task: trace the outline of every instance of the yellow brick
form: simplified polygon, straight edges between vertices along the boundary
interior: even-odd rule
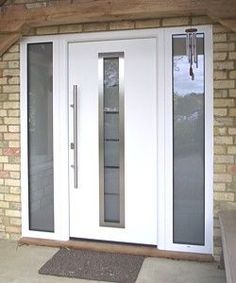
[[[232,108],[230,109],[229,110],[229,116],[236,116],[236,108]]]
[[[8,128],[10,133],[19,133],[20,129],[20,127],[18,126],[9,126]]]
[[[226,32],[230,31],[230,29],[225,27],[225,26],[220,25],[222,24],[214,24],[213,27],[213,32],[215,33],[219,33]]]
[[[233,137],[223,136],[216,136],[214,139],[214,143],[217,144],[224,144],[228,145],[233,144]]]
[[[19,102],[4,102],[3,104],[3,108],[6,109],[19,109],[20,105]]]
[[[229,135],[236,135],[236,128],[230,128],[228,129]]]
[[[9,68],[12,69],[10,68],[16,69],[14,68],[19,68],[19,61],[9,61],[8,64],[8,68]]]
[[[225,127],[215,127],[214,130],[214,135],[216,136],[220,136],[218,135],[223,136],[227,135],[227,128]]]
[[[7,116],[7,110],[1,110],[0,108],[0,117],[4,117]]]
[[[4,195],[2,194],[0,194],[0,201],[3,201],[4,199]],[[0,219],[1,221],[1,217]]]
[[[222,174],[218,173],[215,173],[214,176],[214,182],[227,183],[231,183],[232,181],[232,176],[233,175],[229,174],[224,173],[226,174],[220,173]]]
[[[230,107],[234,106],[234,99],[214,99],[214,107]]]
[[[4,85],[7,84],[7,78],[0,78],[0,85]]]
[[[229,76],[230,78],[235,79],[236,79],[236,71],[234,70],[235,71],[230,71]]]
[[[118,30],[133,29],[134,27],[134,21],[123,21],[121,22],[114,22],[110,23],[109,28],[111,30]]]
[[[20,202],[20,196],[15,194],[5,194],[5,201],[14,202]]]
[[[6,232],[11,233],[20,233],[21,231],[21,227],[17,226],[7,226],[6,228]]]
[[[9,84],[15,84],[15,85],[20,83],[20,81],[19,77],[12,77],[14,78],[9,78],[8,81]]]
[[[214,47],[213,45],[214,51],[235,51],[235,44],[233,43],[214,43]]]
[[[5,201],[0,201],[0,207],[3,208],[9,208],[9,203]]]
[[[15,117],[14,118],[12,117],[5,117],[4,119],[4,123],[8,125],[19,125],[20,123],[20,119]]]
[[[213,41],[216,42],[223,42],[227,41],[227,34],[225,33],[217,33],[219,34],[214,34],[213,37]]]
[[[18,172],[10,172],[10,177],[14,179],[20,179],[20,173]]]
[[[10,187],[10,193],[13,194],[17,194],[17,195],[21,193],[20,187]]]
[[[74,24],[70,25],[63,25],[59,27],[59,33],[75,33],[82,32],[82,25],[80,24]]]
[[[5,214],[6,216],[13,217],[20,217],[21,216],[21,212],[17,210],[12,210],[6,209]]]
[[[3,55],[3,61],[8,61],[19,60],[20,58],[19,53],[17,52],[13,53],[7,53]]]
[[[229,146],[227,150],[228,154],[236,154],[236,146]]]
[[[17,85],[9,85],[7,86],[3,86],[3,92],[6,93],[13,93],[21,91],[20,90],[19,86]]]
[[[188,25],[190,23],[190,19],[187,17],[177,17],[175,18],[166,18],[166,19],[164,18],[162,22],[162,26],[164,27],[169,26],[177,26]]]
[[[84,24],[83,27],[83,31],[86,32],[100,31],[104,31],[107,30],[108,26],[108,24],[106,23],[90,23],[88,24]]]
[[[9,147],[11,148],[14,147],[12,148],[16,147],[20,147],[20,142],[18,141],[9,141]]]
[[[18,69],[7,69],[3,70],[3,77],[10,76],[19,76],[20,74],[20,70]]]
[[[138,20],[135,22],[135,26],[137,29],[144,28],[149,28],[160,27],[161,24],[160,19],[153,19],[149,20]]]
[[[229,59],[232,60],[236,60],[236,52],[229,52]]]
[[[217,154],[225,154],[226,152],[226,146],[218,145],[214,145],[214,153]]]
[[[225,108],[215,108],[214,111],[214,115],[220,117],[218,116],[222,117],[227,116],[227,109]]]
[[[4,170],[13,171],[20,171],[20,165],[16,164],[4,164]]]
[[[4,126],[0,125],[0,132],[7,132],[7,126],[6,126],[2,125]]]
[[[224,98],[228,96],[228,90],[218,89],[216,90],[215,88],[214,93],[214,97],[217,98]]]
[[[20,134],[16,133],[4,133],[4,139],[7,140],[20,140]]]
[[[224,61],[220,62],[214,62],[214,70],[234,70],[234,62],[232,61]]]
[[[223,78],[223,80],[227,78],[227,72],[225,71],[214,71],[214,80],[222,80]]]
[[[214,186],[214,191],[225,191],[226,187],[226,184],[224,183],[215,183]]]
[[[8,163],[8,157],[6,156],[0,156],[0,163]]]
[[[224,89],[235,88],[235,81],[233,80],[216,80],[218,81],[214,81],[214,88],[217,89]]]
[[[19,45],[20,44],[14,44],[13,46],[8,49],[8,52],[12,53],[13,51],[13,53],[18,52],[19,52],[19,48],[20,50]]]
[[[230,155],[216,155],[214,158],[214,162],[216,163],[223,164],[234,164],[234,156]]]
[[[229,97],[231,97],[236,98],[236,89],[230,89],[229,92]]]
[[[41,35],[46,34],[44,35],[49,34],[54,34],[58,33],[58,26],[52,26],[50,27],[41,27],[36,29],[36,34]]]
[[[214,200],[223,201],[234,201],[234,193],[232,193],[226,192],[228,193],[222,192],[215,192],[214,195]]]
[[[226,171],[226,165],[219,164],[215,164],[214,167],[214,172],[217,173],[225,173]]]
[[[13,225],[17,226],[21,226],[21,219],[19,218],[10,218],[10,224]]]
[[[10,93],[8,96],[9,101],[19,101],[20,96],[19,93]]]
[[[14,179],[5,179],[5,185],[8,186],[20,186],[20,180]]]

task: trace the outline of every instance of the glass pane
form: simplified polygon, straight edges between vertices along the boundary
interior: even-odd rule
[[[205,191],[204,174],[204,154],[205,150],[204,145],[204,59],[204,39],[203,34],[197,34],[198,68],[193,64],[194,80],[192,80],[189,74],[189,63],[186,55],[186,42],[185,44],[186,35],[177,35],[173,36],[173,140],[174,146],[173,150],[174,182],[173,194],[174,202],[174,243],[200,245],[204,245],[204,225],[205,227],[204,216],[205,203],[204,198]]]
[[[124,55],[123,53],[100,53],[99,58],[100,70],[102,70],[102,74],[99,74],[101,79],[100,84],[100,90],[99,94],[100,98],[100,151],[100,216],[101,225],[106,226],[112,226],[123,227],[124,223],[123,216],[124,204],[119,199],[124,199],[123,172],[124,163],[123,159],[123,134],[124,130],[122,124],[124,107],[123,104],[123,94],[120,90],[120,86],[124,83],[120,81],[121,68],[121,65]]]
[[[110,113],[104,115],[104,136],[106,140],[109,139],[115,140],[119,140],[119,116],[118,114]]]
[[[105,154],[104,159],[105,167],[119,167],[119,142],[109,141],[105,141],[104,144],[105,145],[104,152]]]
[[[119,208],[120,206],[120,202],[119,195],[111,195],[105,194],[105,209],[104,214],[105,222],[112,222],[119,223],[120,221],[120,212]]]
[[[52,43],[41,43],[37,44],[29,44],[28,47],[28,160],[29,182],[29,225],[31,230],[54,232],[54,218],[53,163],[53,93],[52,88],[53,84],[52,79],[52,68],[53,64],[52,47]]]
[[[104,58],[104,104],[105,110],[116,111],[118,111],[119,105],[119,58]]]
[[[119,169],[113,168],[105,168],[105,193],[115,194],[119,194]]]

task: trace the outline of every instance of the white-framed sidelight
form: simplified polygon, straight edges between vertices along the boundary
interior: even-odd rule
[[[205,112],[205,208],[205,242],[203,246],[178,244],[173,244],[173,176],[172,171],[173,165],[172,150],[173,146],[172,133],[172,91],[170,80],[172,73],[172,44],[171,39],[173,34],[184,34],[187,27],[175,28],[168,28],[107,32],[88,33],[64,35],[26,37],[22,39],[20,47],[21,69],[20,75],[21,81],[21,177],[22,199],[22,237],[30,237],[65,241],[70,239],[70,216],[69,197],[70,191],[69,184],[70,180],[69,147],[71,141],[69,137],[69,118],[68,69],[68,45],[73,42],[92,42],[150,38],[156,40],[156,92],[157,160],[157,195],[156,208],[157,230],[156,246],[162,250],[168,250],[194,252],[212,254],[213,250],[213,117],[213,80],[212,67],[213,63],[212,48],[212,26],[199,26],[197,31],[205,34],[205,44],[204,48],[206,61],[205,66],[205,104],[207,108]],[[27,45],[31,43],[44,43],[53,42],[53,138],[54,160],[54,232],[47,232],[33,231],[29,229],[28,156],[27,87]]]

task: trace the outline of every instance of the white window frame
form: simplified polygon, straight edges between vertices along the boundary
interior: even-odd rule
[[[164,184],[165,192],[160,196],[165,206],[165,224],[165,231],[159,239],[159,249],[176,251],[212,254],[213,252],[213,55],[212,34],[212,30],[211,26],[198,26],[197,28],[199,33],[204,33],[205,74],[205,244],[201,246],[201,245],[177,244],[173,242],[173,168],[173,145],[173,115],[172,111],[173,107],[172,102],[172,52],[172,36],[176,34],[185,34],[185,29],[189,27],[172,28],[165,31],[164,42],[165,40],[165,60],[164,64],[165,68],[165,97],[162,98],[165,101],[164,120],[165,127],[164,132],[164,138],[165,140],[163,149],[164,153]]]
[[[21,196],[22,204],[22,237],[27,237],[60,240],[69,240],[68,230],[64,228],[69,226],[68,201],[68,193],[66,189],[62,191],[62,188],[67,188],[68,184],[68,169],[61,163],[62,159],[65,163],[63,164],[68,164],[68,154],[67,150],[68,146],[67,133],[68,129],[67,128],[67,96],[63,95],[63,90],[65,89],[64,80],[60,80],[60,70],[66,66],[63,66],[64,61],[60,57],[61,48],[59,38],[52,36],[45,36],[41,37],[35,37],[23,38],[21,41],[20,50],[21,58],[20,66],[21,94],[21,184],[22,192]],[[28,182],[28,144],[27,101],[27,45],[33,43],[46,43],[49,42],[53,44],[53,155],[54,177],[54,232],[48,232],[29,230],[29,205]],[[65,113],[65,115],[61,115],[61,113]]]
[[[157,127],[158,141],[157,148],[158,154],[157,175],[158,181],[157,206],[158,232],[157,245],[159,249],[166,250],[206,253],[212,253],[213,249],[213,212],[212,214],[213,198],[212,188],[213,180],[213,102],[213,78],[212,67],[213,63],[212,50],[212,31],[210,26],[199,26],[197,31],[205,33],[205,54],[206,58],[205,71],[206,77],[208,78],[205,85],[206,89],[206,103],[207,111],[205,111],[206,130],[205,134],[206,144],[206,158],[205,162],[206,174],[205,184],[207,189],[205,198],[206,204],[205,230],[206,240],[205,238],[206,246],[200,246],[173,244],[173,221],[172,217],[173,207],[173,197],[172,199],[173,185],[172,174],[170,170],[172,166],[172,119],[170,111],[172,104],[172,87],[170,83],[170,79],[172,75],[171,53],[172,44],[171,39],[173,34],[185,33],[187,27],[175,28],[167,28],[123,31],[90,33],[47,36],[39,36],[23,38],[21,42],[21,70],[20,74],[21,80],[21,167],[22,178],[21,180],[22,192],[22,236],[58,240],[69,240],[69,162],[68,153],[69,147],[68,92],[68,45],[70,42],[99,41],[124,39],[153,38],[157,38]],[[53,121],[54,153],[54,214],[55,232],[53,233],[35,231],[29,230],[28,193],[28,182],[27,111],[27,43],[53,42],[53,113],[54,117]]]

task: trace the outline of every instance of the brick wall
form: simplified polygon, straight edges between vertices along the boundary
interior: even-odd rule
[[[214,147],[215,160],[214,171],[214,253],[217,258],[221,250],[221,246],[220,231],[218,217],[218,210],[223,209],[236,208],[236,94],[236,34],[218,24],[214,24],[213,30],[214,48],[214,129],[215,136]],[[19,138],[19,44],[15,44],[0,60],[0,139],[0,238],[9,238],[14,239],[20,237],[20,227],[21,223],[20,212],[20,191]],[[193,18],[183,17],[164,19],[158,19],[104,23],[77,24],[38,28],[32,31],[32,35],[102,31],[113,30],[146,28],[165,27],[187,25],[209,24],[213,22],[208,18],[203,16]],[[30,1],[20,0],[29,3]]]
[[[21,210],[20,189],[20,124],[19,85],[19,44],[16,44],[10,48],[8,52],[0,58],[0,238],[18,239],[21,229],[21,215],[20,208]]]

